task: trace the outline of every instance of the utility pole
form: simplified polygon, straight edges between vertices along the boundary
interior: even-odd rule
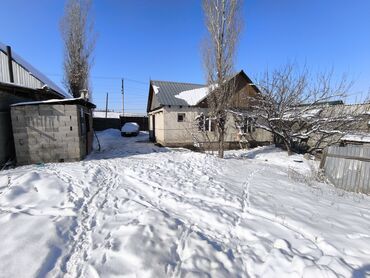
[[[106,114],[105,112],[105,118],[107,118],[108,106],[108,93],[107,91],[106,98],[106,112],[105,110]]]
[[[124,80],[122,77],[121,82],[122,99],[122,117],[124,117]]]

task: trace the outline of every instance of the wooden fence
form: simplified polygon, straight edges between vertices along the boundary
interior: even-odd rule
[[[327,152],[325,152],[321,165],[324,169],[326,177],[337,187],[348,191],[359,192],[370,194],[370,145],[347,145],[345,146],[332,146],[328,148]]]

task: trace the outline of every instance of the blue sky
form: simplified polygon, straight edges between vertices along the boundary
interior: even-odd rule
[[[105,93],[109,92],[109,107],[116,110],[121,109],[120,77],[125,77],[126,105],[126,112],[145,112],[149,79],[204,83],[204,76],[200,48],[201,42],[205,35],[205,31],[200,0],[104,0],[94,0],[93,5],[93,14],[95,18],[95,29],[98,35],[92,71],[92,80],[94,100],[98,107],[104,107]],[[267,69],[273,69],[290,62],[308,66],[313,71],[334,69],[335,75],[340,76],[345,72],[355,83],[351,90],[351,102],[362,93],[367,93],[370,87],[370,1],[366,0],[245,0],[243,10],[244,26],[237,54],[236,69],[244,69],[251,78],[257,77]],[[62,76],[63,49],[59,31],[59,21],[62,16],[65,0],[1,0],[2,24],[0,31],[0,41],[12,46],[13,50],[60,85]]]

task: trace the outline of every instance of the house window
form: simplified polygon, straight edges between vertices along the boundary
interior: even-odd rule
[[[180,122],[184,122],[185,117],[185,113],[178,113],[177,116],[177,121]]]
[[[255,132],[255,129],[254,120],[255,119],[246,117],[241,120],[238,125],[241,133],[243,133],[243,134]]]
[[[215,131],[216,123],[214,119],[209,118],[207,119],[206,120],[206,131],[213,131],[211,132]]]
[[[202,113],[200,114],[196,117],[196,119],[199,132],[200,131],[204,131],[205,129],[205,117],[203,113]]]
[[[198,123],[198,130],[201,131],[215,131],[216,127],[216,123],[215,120],[207,116],[206,117],[203,113],[199,115],[198,115],[197,119]]]

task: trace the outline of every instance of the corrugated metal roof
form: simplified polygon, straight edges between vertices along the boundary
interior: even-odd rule
[[[44,85],[46,85],[51,89],[60,95],[66,97],[64,98],[69,98],[73,97],[71,95],[67,93],[47,77],[27,62],[20,56],[17,54],[12,50],[12,57],[14,61],[15,61],[29,72],[37,79],[41,81]],[[0,42],[0,50],[4,52],[5,53],[7,53],[6,47],[7,46]],[[17,84],[20,85],[26,85],[24,84]]]
[[[156,93],[157,98],[159,103],[162,105],[167,105],[186,106],[190,105],[183,99],[175,97],[182,92],[206,87],[206,85],[201,84],[183,83],[177,82],[159,81],[155,81],[151,80],[151,85],[158,87],[158,93]]]

